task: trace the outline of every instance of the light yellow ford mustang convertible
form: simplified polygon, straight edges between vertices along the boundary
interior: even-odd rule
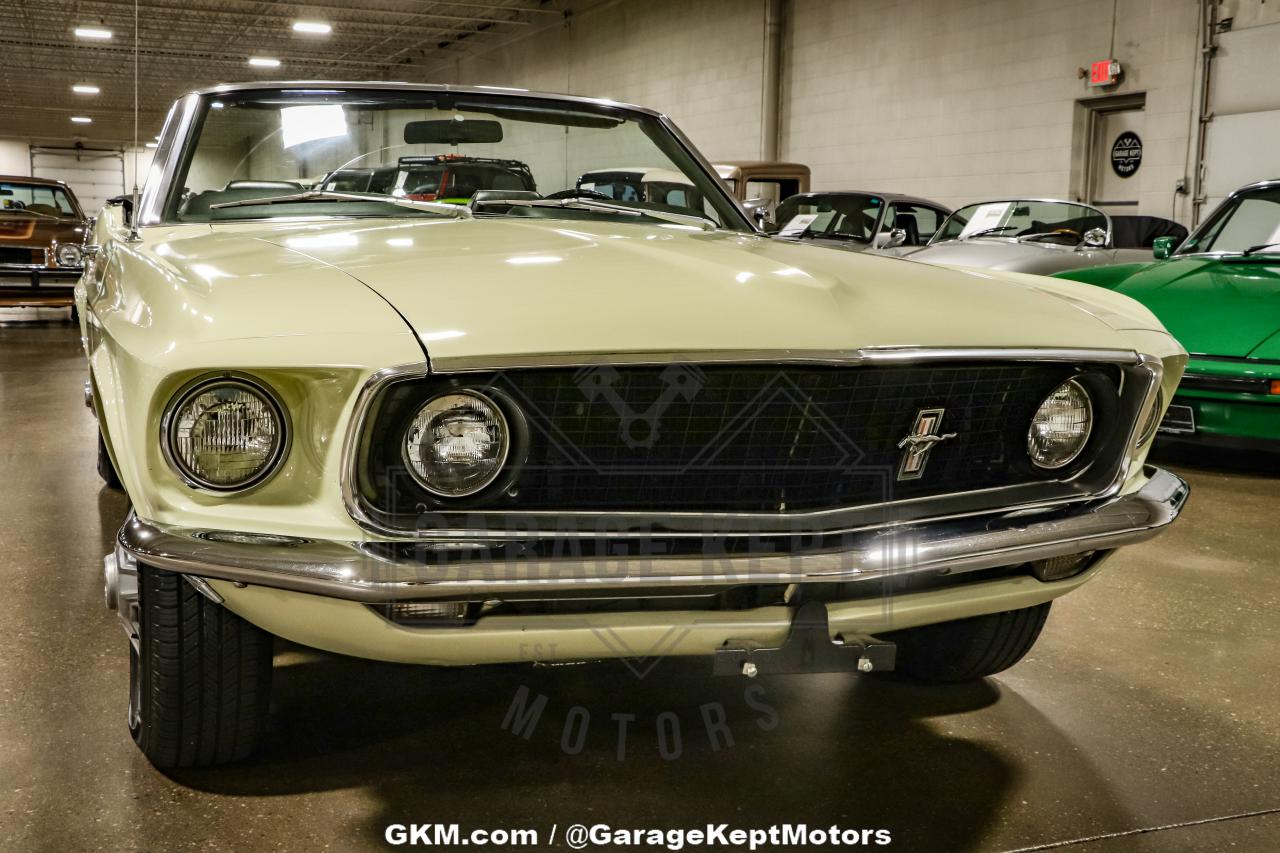
[[[947,269],[772,240],[760,233],[690,143],[661,114],[620,103],[502,89],[393,84],[286,83],[224,86],[187,95],[172,108],[137,208],[106,207],[94,224],[77,293],[104,479],[126,491],[133,507],[105,564],[106,598],[125,623],[132,656],[129,724],[137,744],[157,766],[205,765],[247,756],[265,725],[274,636],[347,655],[433,665],[705,655],[709,672],[747,676],[803,671],[893,672],[940,682],[980,678],[1012,665],[1033,646],[1053,599],[1087,582],[1114,548],[1146,539],[1178,516],[1188,491],[1177,476],[1145,466],[1146,453],[1187,356],[1148,311],[1125,297],[1074,282]],[[580,179],[595,172],[642,169],[680,177],[660,199]]]

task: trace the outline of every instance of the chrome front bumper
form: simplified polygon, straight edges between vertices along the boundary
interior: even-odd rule
[[[691,556],[600,557],[492,557],[496,549],[480,543],[459,543],[444,550],[456,555],[448,563],[437,560],[443,550],[429,546],[397,551],[385,542],[338,542],[220,531],[200,531],[153,524],[131,516],[119,532],[119,546],[138,561],[181,574],[369,602],[411,599],[486,599],[506,596],[553,597],[586,593],[634,595],[647,591],[767,584],[835,583],[919,573],[956,574],[1132,544],[1149,538],[1178,517],[1190,491],[1185,481],[1166,470],[1148,468],[1149,480],[1136,492],[1104,500],[1035,511],[974,516],[876,528],[842,534],[840,549],[783,554],[711,554]],[[473,545],[480,558],[458,560],[456,553]]]

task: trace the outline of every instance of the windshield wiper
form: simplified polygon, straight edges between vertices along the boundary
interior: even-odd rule
[[[1018,226],[1005,225],[995,227],[986,229],[967,235],[961,239],[970,239],[997,234],[1010,230],[1017,230]]]
[[[587,210],[597,212],[604,212],[641,217],[648,217],[677,224],[692,225],[707,231],[716,230],[716,224],[709,219],[695,214],[685,214],[640,208],[582,197],[571,197],[560,199],[520,199],[484,198],[483,205],[500,205]]]
[[[1266,249],[1273,248],[1280,248],[1280,243],[1265,243],[1252,246],[1246,249],[1241,255],[1243,257],[1247,257],[1261,252]]]
[[[210,204],[210,209],[220,209],[264,205],[313,202],[317,201],[342,202],[350,201],[386,203],[405,208],[424,210],[462,219],[472,218],[472,212],[464,205],[413,200],[389,195],[349,193],[319,190],[299,193]]]
[[[807,230],[794,236],[801,239],[805,238],[812,239],[828,239],[854,241],[862,243],[871,243],[870,239],[851,234],[836,232],[824,233]]]

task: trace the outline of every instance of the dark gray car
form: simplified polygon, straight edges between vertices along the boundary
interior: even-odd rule
[[[950,213],[948,208],[930,200],[902,194],[861,191],[830,191],[798,194],[779,203],[775,213],[776,224],[767,229],[778,238],[857,251],[871,251],[881,254],[900,254],[924,247]]]

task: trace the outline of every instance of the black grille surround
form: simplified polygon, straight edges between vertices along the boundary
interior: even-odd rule
[[[0,265],[31,266],[44,264],[44,256],[43,251],[26,248],[2,247],[0,251]]]
[[[1008,487],[1023,489],[1031,499],[1074,497],[1105,487],[1113,478],[1124,450],[1107,438],[1137,407],[1122,402],[1123,371],[1119,366],[1087,362],[1004,362],[983,360],[877,366],[687,364],[522,369],[398,380],[382,389],[370,408],[356,454],[355,497],[368,520],[389,531],[420,532],[426,527],[501,526],[501,519],[528,514],[557,520],[572,514],[622,514],[630,518],[698,515],[716,529],[722,515],[785,518],[958,495],[991,495],[966,508],[1009,506]],[[501,404],[516,436],[507,471],[489,489],[464,500],[444,500],[427,493],[408,475],[401,451],[406,428],[418,406],[437,393],[466,388],[480,390]],[[1054,388],[1073,376],[1086,385],[1094,402],[1095,430],[1084,453],[1066,470],[1044,471],[1031,464],[1026,451],[1027,430],[1034,411]],[[934,446],[921,478],[898,480],[902,441],[911,431],[920,411],[943,408],[940,433],[956,435]]]

